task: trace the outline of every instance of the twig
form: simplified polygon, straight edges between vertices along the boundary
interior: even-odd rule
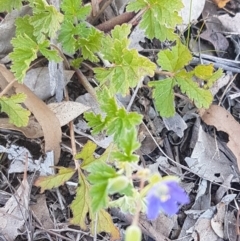
[[[169,72],[160,70],[158,68],[157,70],[156,68],[155,73],[159,75],[163,75],[171,77],[174,77],[174,73]]]
[[[105,2],[101,8],[93,18],[89,19],[89,24],[90,22],[93,26],[95,24],[101,15],[105,10],[111,3],[113,0],[109,0],[105,1]]]
[[[44,229],[44,228],[37,225],[36,226],[37,228],[41,230],[50,234],[55,235],[58,237],[64,239],[62,240],[67,240],[71,241],[73,240],[64,236],[62,236],[62,235],[47,229]]]
[[[13,80],[4,88],[0,94],[0,98],[8,92],[16,81],[15,79]]]
[[[73,68],[76,73],[78,77],[79,82],[82,84],[89,94],[91,94],[94,99],[97,100],[97,98],[96,93],[94,89],[91,85],[86,78],[79,69],[75,68]],[[52,47],[56,49],[59,53],[60,55],[63,59],[66,69],[70,70],[71,68],[71,67],[68,60],[67,59],[60,49],[55,45],[51,44]]]
[[[84,87],[87,91],[96,101],[97,103],[97,96],[95,91],[91,84],[89,82],[83,74],[79,69],[74,68],[74,72],[75,71],[79,81]]]
[[[50,44],[51,47],[55,48],[63,59],[66,69],[69,70],[71,69],[71,67],[68,60],[67,59],[60,49],[55,45],[54,44]]]
[[[112,29],[117,25],[121,25],[121,24],[129,22],[135,15],[135,13],[133,12],[126,12],[109,20],[103,23],[96,26],[96,28],[100,30],[105,32],[109,32]]]
[[[91,0],[92,6],[92,15],[95,16],[96,16],[99,11],[99,5],[98,0]]]
[[[145,7],[145,8],[138,12],[133,19],[130,19],[132,20],[128,22],[129,24],[136,25],[136,24],[141,17],[148,9],[148,7]]]
[[[136,96],[138,91],[142,84],[143,78],[138,82],[138,83],[137,87],[135,89],[130,101],[128,105],[126,110],[129,111],[130,111],[130,109]]]
[[[70,121],[69,124],[70,135],[71,143],[72,151],[73,159],[75,164],[75,168],[79,173],[80,168],[80,164],[79,164],[78,160],[75,159],[75,156],[77,153],[75,138],[74,128],[73,121]],[[67,89],[65,87],[65,97],[66,101],[69,101],[69,97]]]
[[[236,78],[237,74],[235,74],[232,79],[228,84],[226,88],[225,88],[223,93],[220,98],[218,105],[219,107],[221,103],[223,98],[228,90],[230,86]]]

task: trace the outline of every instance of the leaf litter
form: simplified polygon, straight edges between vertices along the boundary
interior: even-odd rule
[[[222,107],[213,105],[199,117],[196,113],[194,117],[188,112],[196,112],[191,107],[191,101],[184,100],[184,96],[177,96],[176,107],[180,118],[170,119],[165,118],[162,122],[152,121],[157,124],[158,133],[153,133],[155,138],[172,158],[172,160],[161,155],[156,144],[147,140],[147,145],[141,149],[143,155],[144,165],[150,166],[155,172],[166,173],[171,173],[182,178],[181,184],[191,196],[192,201],[191,205],[184,207],[181,213],[172,217],[162,215],[153,223],[149,223],[144,216],[140,218],[140,225],[144,233],[155,240],[168,240],[179,239],[187,241],[191,239],[198,240],[236,240],[237,235],[235,230],[237,222],[235,209],[233,205],[237,199],[239,176],[239,146],[238,142],[239,118],[231,115],[231,107],[237,106],[238,101],[237,97],[229,101],[229,96],[239,92],[237,84],[229,84],[232,75],[231,70],[224,77],[220,78],[218,83],[213,92],[215,97],[213,101],[221,100]],[[0,125],[2,130],[20,131],[28,138],[36,139],[44,136],[45,142],[45,151],[54,150],[54,155],[46,165],[46,172],[50,170],[49,166],[57,165],[60,155],[60,142],[63,141],[61,127],[68,130],[65,125],[75,119],[82,122],[81,114],[87,110],[88,106],[93,107],[95,101],[80,95],[78,99],[86,98],[80,107],[75,98],[73,102],[53,104],[67,109],[60,110],[55,108],[55,113],[49,110],[46,104],[42,102],[27,89],[15,85],[16,92],[25,92],[30,100],[24,103],[38,121],[32,118],[26,127],[18,128],[8,124],[6,119],[1,119]],[[211,16],[204,32],[200,34],[201,41],[207,40],[211,45],[207,47],[209,51],[216,51],[218,57],[225,58],[224,52],[219,55],[218,51],[227,51],[229,40],[224,33],[216,33],[216,26],[222,24],[226,31],[237,32],[235,27],[238,13],[229,21],[229,14],[219,15],[218,9],[215,13],[221,24],[216,20],[216,16]],[[1,213],[8,214],[1,217],[2,222],[1,226],[3,234],[12,235],[9,240],[14,240],[19,233],[17,229],[23,229],[24,221],[10,221],[11,218],[19,217],[20,207],[28,207],[29,203],[28,195],[30,187],[22,189],[22,183],[16,191],[15,199],[10,198],[1,209]],[[40,220],[42,227],[49,229],[53,227],[52,219],[56,220],[60,217],[50,215],[46,202],[53,202],[52,198],[46,192],[46,196],[42,194],[33,210],[36,220]],[[112,226],[111,217],[107,212],[103,211],[98,218],[99,230],[110,233],[113,240],[119,240],[119,233],[115,226]],[[74,129],[81,137],[81,145],[85,144],[90,139],[100,146],[106,149],[110,142],[103,137],[103,142],[99,141],[96,137],[89,134],[89,130],[79,127]],[[141,50],[154,48],[154,39],[150,44],[146,37],[152,37],[151,32],[147,28],[147,36],[139,35],[132,35],[131,38],[138,38],[134,46]],[[95,224],[86,222],[86,215],[89,210],[81,210],[83,215],[77,220],[72,221],[79,224],[83,230],[88,228],[94,234]],[[129,224],[131,223],[131,215],[121,213],[117,210],[112,209],[112,215]],[[12,78],[2,65],[0,69],[5,80],[1,80],[1,87]],[[203,0],[199,6],[195,8],[197,14],[191,17],[195,21],[201,13],[203,18],[205,9],[202,13]],[[229,1],[213,1],[218,8],[229,7]],[[65,175],[67,179],[71,177],[75,181],[73,175],[75,171],[66,161],[66,168],[69,172],[69,176]],[[10,154],[14,152],[11,148],[18,148],[9,140],[11,146],[7,152],[4,146],[0,146],[3,153]],[[28,152],[31,160],[36,166],[32,168],[28,167],[28,172],[34,172],[39,164]],[[25,163],[18,171],[9,165],[9,173],[23,172]],[[88,188],[82,181],[82,185],[78,187],[77,195],[80,195],[83,188]],[[178,134],[172,140],[168,134],[169,129]],[[228,138],[221,141],[219,131],[226,133]],[[69,196],[65,189],[60,190],[65,199]],[[150,139],[153,137],[148,133],[142,130],[143,135]],[[147,118],[148,128],[152,128],[151,118]],[[78,211],[73,201],[71,208],[73,212]],[[141,111],[136,101],[132,107]],[[89,209],[87,199],[82,207]],[[123,12],[124,1],[118,6]],[[161,119],[155,110],[155,120]],[[24,218],[28,219],[27,213],[21,211]],[[48,85],[47,78],[39,77],[39,82],[44,79]],[[55,185],[47,180],[45,185]],[[128,88],[122,88],[124,95]],[[209,126],[213,126],[217,129],[213,131]],[[19,149],[23,154],[27,149]],[[92,155],[96,155],[96,150],[92,150]],[[180,113],[184,108],[189,111]],[[195,26],[200,27],[194,22],[190,22]],[[17,199],[20,192],[22,199]],[[7,55],[3,50],[0,54]],[[223,63],[224,68],[230,67]],[[208,24],[215,21],[215,25]],[[138,40],[142,42],[140,48]],[[11,222],[8,229],[7,222]],[[237,117],[240,112],[237,108]],[[60,176],[62,171],[55,175]],[[190,105],[190,110],[185,106]],[[101,113],[96,107],[96,112]],[[237,62],[231,61],[235,64],[240,64]],[[121,230],[121,224],[117,224]],[[74,234],[73,228],[70,234]],[[208,7],[209,13],[213,15]],[[191,13],[187,12],[186,17]],[[178,18],[174,14],[173,18]],[[33,73],[37,68],[33,68]],[[191,118],[187,118],[188,113]],[[202,119],[207,125],[203,124]],[[18,152],[17,154],[24,159]]]

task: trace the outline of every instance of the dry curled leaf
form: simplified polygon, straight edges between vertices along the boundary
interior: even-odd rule
[[[61,127],[59,121],[53,112],[49,109],[45,103],[41,100],[27,87],[23,84],[20,84],[16,82],[12,85],[17,93],[24,93],[27,97],[24,103],[26,106],[33,114],[41,126],[44,134],[45,144],[45,151],[54,151],[54,159],[56,165],[59,160],[60,154],[61,148],[60,150],[60,145],[62,134]],[[14,75],[3,65],[0,65],[0,85],[3,90],[9,82],[13,82],[15,79]]]
[[[48,108],[52,110],[55,114],[59,121],[61,126],[63,126],[67,124],[71,121],[73,120],[84,112],[91,108],[87,106],[77,102],[69,101],[64,101],[59,103],[54,103],[48,104]]]
[[[28,138],[36,138],[43,137],[44,135],[42,129],[40,125],[35,119],[35,118],[30,117],[28,124],[26,127],[18,127],[14,125],[9,122],[9,118],[0,118],[0,129],[4,129],[18,131],[25,135]]]
[[[211,107],[202,114],[201,115],[204,122],[209,125],[216,126],[217,130],[226,132],[229,136],[229,142],[226,144],[233,153],[237,159],[238,167],[239,171],[240,169],[240,146],[239,142],[240,130],[240,125],[227,110],[222,107],[216,105],[212,105]]]
[[[24,226],[25,220],[29,219],[28,218],[28,214],[29,196],[28,197],[29,191],[29,185],[26,179],[23,179],[23,180],[13,196],[7,201],[4,207],[0,208],[0,234],[1,234],[5,237],[7,241],[15,240],[15,239],[21,232],[21,230]]]
[[[213,0],[214,3],[220,8],[224,8],[225,6],[230,0]]]

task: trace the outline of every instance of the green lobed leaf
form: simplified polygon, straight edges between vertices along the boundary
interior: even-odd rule
[[[22,34],[24,35],[18,35],[17,37],[13,38],[11,42],[13,46],[14,50],[9,56],[12,61],[12,64],[11,69],[14,74],[16,78],[19,82],[23,82],[23,80],[29,67],[31,62],[37,58],[38,46],[38,44],[31,39],[28,35]]]
[[[31,22],[31,16],[27,15],[26,16],[17,18],[15,22],[16,28],[16,36],[21,35],[26,35],[31,38],[35,43],[36,41],[36,39],[34,35],[33,36],[34,31],[34,27],[32,26],[30,22]]]
[[[135,126],[140,124],[142,119],[141,115],[135,112],[131,112],[129,113],[123,108],[122,108],[118,110],[119,111],[115,114],[115,118],[112,118],[107,128],[107,133],[110,135],[114,134],[114,139],[117,143],[122,142],[118,139],[123,139],[125,135],[125,133],[129,131],[130,130],[135,129]]]
[[[1,0],[0,3],[0,12],[10,12],[14,9],[20,9],[22,6],[22,1],[20,0]]]
[[[124,24],[116,27],[112,31],[112,38],[108,37],[103,42],[102,51],[104,58],[112,63],[112,67],[107,68],[94,68],[94,70],[96,77],[100,82],[102,84],[106,82],[108,83],[109,90],[111,94],[122,93],[120,94],[126,95],[128,92],[130,87],[135,87],[142,78],[147,75],[152,76],[154,75],[154,71],[156,67],[148,58],[139,55],[137,51],[132,49],[128,49],[129,41],[127,38],[127,36],[130,30],[130,25]]]
[[[99,212],[98,211],[103,208],[106,208],[108,203],[108,192],[107,194],[108,179],[116,177],[117,175],[116,171],[111,167],[101,162],[97,162],[99,163],[95,163],[90,166],[92,168],[87,170],[90,171],[90,174],[88,177],[88,179],[92,185],[90,192],[92,200],[92,209],[93,213]]]
[[[11,123],[18,127],[20,127],[27,126],[29,119],[30,113],[31,112],[25,109],[21,106],[21,102],[22,104],[26,98],[26,95],[22,93],[17,93],[19,94],[11,95],[11,97],[6,97],[4,96],[0,98],[0,101],[1,111],[5,112],[9,117]]]
[[[178,73],[178,74],[175,78],[182,92],[187,94],[190,99],[194,101],[195,105],[199,108],[209,108],[210,104],[211,105],[213,98],[213,97],[210,91],[205,89],[200,88],[197,83],[192,80],[192,79],[194,72],[190,72],[188,73],[184,70]]]
[[[107,232],[111,234],[112,238],[117,239],[115,240],[119,239],[119,231],[114,225],[111,217],[105,210],[101,209],[98,212],[97,216],[97,220],[96,221],[96,216],[91,207],[92,197],[91,199],[90,191],[91,187],[89,183],[87,181],[84,175],[80,173],[79,178],[79,187],[77,188],[77,192],[74,200],[71,204],[70,207],[72,211],[73,215],[71,222],[72,224],[79,225],[84,231],[88,228],[86,224],[86,220],[88,212],[91,220],[90,225],[91,234],[93,234],[103,232]]]
[[[90,5],[82,6],[82,0],[63,0],[61,5],[61,9],[63,10],[65,18],[66,18],[72,21],[72,22],[76,20],[75,19],[81,20],[85,20],[88,15],[89,15],[91,11],[91,7]]]
[[[213,73],[214,68],[213,65],[214,64],[211,64],[207,65],[199,65],[194,68],[194,72],[195,76],[203,80],[205,80],[211,77]]]
[[[156,108],[158,112],[159,110],[160,115],[166,117],[170,117],[174,115],[175,111],[174,97],[174,93],[173,89],[176,83],[173,78],[167,78],[161,81],[153,81],[149,82],[149,86],[154,88],[153,91],[153,97],[155,100]]]
[[[60,25],[63,20],[63,15],[59,12],[57,10],[53,5],[48,5],[46,1],[44,0],[37,0],[33,1],[33,15],[31,18],[31,23],[33,27],[34,25],[34,35],[37,39],[38,42],[41,42],[46,39],[47,36],[51,37],[49,38],[53,38],[55,37],[57,32],[60,28]]]
[[[86,223],[86,218],[87,214],[91,208],[91,200],[92,200],[90,196],[90,185],[87,181],[85,177],[81,174],[79,176],[79,186],[78,186],[75,198],[71,204],[70,207],[72,211],[73,215],[73,216],[70,222],[73,224],[78,225],[84,230],[88,229],[87,228]]]
[[[180,41],[177,41],[175,46],[170,50],[167,49],[167,50],[160,51],[158,55],[158,59],[157,63],[160,65],[163,70],[169,71],[174,73],[181,69],[186,65],[187,65],[192,58],[192,56],[188,48],[182,44],[181,43]]]
[[[63,49],[63,50],[69,54],[74,54],[76,51],[76,41],[75,36],[77,33],[77,32],[76,28],[70,20],[64,20],[64,22],[62,23],[58,38],[58,41],[61,42]]]
[[[96,216],[92,211],[91,213],[90,211],[90,218],[95,221],[95,219],[97,224],[97,228],[95,225],[95,222],[91,222],[91,234],[95,235],[95,232],[99,233],[102,232],[106,232],[111,234],[111,240],[119,240],[121,239],[119,230],[118,229],[114,224],[111,215],[108,213],[103,209],[101,209]],[[97,215],[97,221],[96,218],[96,217]]]
[[[199,108],[203,107],[208,108],[212,101],[213,97],[210,91],[202,88],[193,80],[195,76],[207,82],[209,79],[209,85],[217,79],[221,72],[218,72],[213,78],[213,65],[207,65],[209,66],[201,65],[197,66],[194,70],[190,72],[186,72],[184,68],[189,62],[192,58],[190,51],[179,41],[177,41],[175,46],[171,50],[167,50],[161,51],[158,55],[158,64],[161,65],[162,69],[171,72],[172,76],[161,81],[153,81],[149,83],[149,87],[154,87],[153,94],[155,101],[157,109],[163,117],[169,117],[173,116],[175,112],[174,103],[174,94],[173,89],[176,84],[179,85],[182,92],[187,94],[190,99],[194,101],[195,105]]]
[[[141,210],[144,214],[146,211],[146,202],[145,202],[143,197],[141,197],[139,192],[135,189],[132,189],[133,193],[132,191],[131,195],[125,195],[115,200],[110,201],[109,203],[109,207],[116,207],[121,209],[121,212],[125,213],[129,213],[133,215],[137,212],[138,207],[136,205],[136,200],[141,200]]]
[[[101,50],[101,43],[103,35],[101,32],[92,27],[90,28],[88,28],[87,31],[88,31],[87,36],[83,37],[80,37],[77,42],[77,46],[78,46],[81,48],[83,57],[85,59],[87,59],[93,62],[97,62],[98,61],[98,57],[94,54],[97,52]]]
[[[48,189],[48,190],[58,187],[62,185],[72,177],[76,171],[75,169],[62,167],[54,167],[56,168],[60,171],[55,175],[47,176],[42,176],[38,178],[34,184],[35,186],[40,187],[41,187],[41,193]]]
[[[211,88],[216,81],[223,76],[223,72],[222,69],[218,69],[217,71],[212,74],[212,76],[208,77],[210,78],[205,79],[206,85],[205,83],[204,88]]]
[[[174,30],[177,24],[181,24],[182,20],[178,13],[183,6],[182,0],[174,0],[170,1],[166,0],[136,0],[129,3],[127,7],[127,11],[134,11],[145,10],[140,23],[140,27],[145,30],[145,33],[148,38],[152,39],[155,37],[162,41],[169,40],[177,39],[177,35],[174,34]]]
[[[95,163],[95,162],[99,163],[101,162],[105,163],[109,161],[112,161],[112,152],[114,149],[115,148],[111,145],[109,145],[109,146],[100,157],[96,158],[94,153],[96,149],[97,145],[94,143],[90,141],[88,141],[84,146],[80,152],[75,155],[75,159],[81,159],[82,161],[80,166],[81,168],[86,170],[89,171],[91,170],[91,165]]]
[[[113,155],[116,160],[126,162],[135,162],[139,160],[139,156],[132,153],[134,153],[139,147],[140,149],[140,144],[137,140],[137,134],[136,129],[129,129],[129,130],[124,132],[124,134],[122,134],[120,139],[118,140],[119,142],[119,150],[120,148],[121,152],[114,152]]]
[[[50,45],[50,42],[47,40],[43,41],[43,42],[39,44],[39,50],[42,54],[44,56],[49,60],[53,61],[58,62],[62,61],[62,59],[59,55],[58,51],[55,49],[49,49]]]
[[[85,112],[84,114],[84,118],[88,121],[88,125],[92,128],[92,132],[93,134],[97,134],[102,131],[103,131],[106,126],[108,121],[107,118],[103,118],[100,114],[96,115],[94,113],[90,112]]]

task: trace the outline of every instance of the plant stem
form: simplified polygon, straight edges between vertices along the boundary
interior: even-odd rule
[[[171,77],[174,77],[175,74],[170,72],[164,71],[162,71],[157,69],[156,68],[155,73],[159,75],[163,75]]]
[[[120,25],[124,23],[126,23],[130,20],[135,16],[134,12],[128,12],[124,13],[105,22],[96,26],[96,28],[102,31],[107,32],[108,32],[113,29],[116,25]]]
[[[148,9],[148,7],[146,7],[140,11],[136,14],[134,18],[131,19],[128,23],[133,25],[137,25],[136,24],[140,18]]]
[[[0,98],[9,91],[16,81],[15,79],[11,81],[3,90],[0,94]]]
[[[135,214],[133,218],[132,225],[136,225],[136,226],[138,225],[139,215],[141,211],[141,198],[139,198],[137,202],[137,209]],[[142,190],[144,186],[144,181],[143,176],[140,180],[140,190]]]

